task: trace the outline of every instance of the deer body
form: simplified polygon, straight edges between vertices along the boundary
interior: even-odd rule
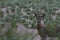
[[[46,15],[41,12],[43,11],[37,11],[35,14],[37,21],[37,28],[38,32],[41,37],[41,40],[46,40],[46,39],[48,32],[45,25],[43,18],[43,17]]]
[[[43,20],[41,19],[43,18],[39,18],[38,20],[37,18],[37,28],[38,32],[42,39],[40,40],[46,40],[46,39],[48,32],[45,25]]]

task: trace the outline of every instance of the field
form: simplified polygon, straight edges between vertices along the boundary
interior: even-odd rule
[[[33,40],[35,36],[38,35],[36,28],[37,27],[37,19],[36,19],[36,16],[34,15],[34,10],[45,10],[45,17],[44,17],[45,24],[48,29],[49,32],[51,33],[49,34],[51,37],[54,37],[54,31],[55,31],[56,27],[60,27],[60,0],[52,0],[52,1],[51,0],[0,0],[0,40]],[[58,38],[60,36],[60,33],[58,33]],[[28,32],[27,30],[29,30]],[[34,33],[36,31],[36,33]],[[22,24],[20,25],[20,24]],[[21,26],[21,25],[23,25]],[[29,33],[29,32],[31,32]],[[22,26],[23,26],[23,27]],[[39,39],[39,38],[38,39]]]

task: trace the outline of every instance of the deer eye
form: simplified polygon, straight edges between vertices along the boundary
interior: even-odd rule
[[[7,13],[9,13],[9,10],[6,10]]]
[[[40,23],[39,21],[38,23]]]

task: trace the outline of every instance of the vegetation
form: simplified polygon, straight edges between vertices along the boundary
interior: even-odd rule
[[[22,23],[25,27],[34,28],[37,27],[37,21],[35,15],[34,16],[33,9],[36,9],[36,10],[43,9],[44,10],[47,12],[45,14],[46,15],[44,19],[45,19],[45,24],[46,24],[46,26],[50,32],[51,37],[55,33],[53,32],[55,29],[57,25],[60,25],[60,18],[59,18],[60,17],[60,13],[57,14],[56,11],[57,11],[57,9],[59,9],[60,8],[60,0],[53,0],[51,1],[51,0],[0,0],[0,31],[2,33],[1,31],[3,27],[5,27],[5,23],[11,23],[11,26],[10,26],[11,28],[8,28],[9,30],[4,35],[3,34],[1,40],[5,40],[3,39],[4,36],[8,37],[8,39],[7,40],[13,40],[14,35],[12,35],[13,34],[12,31],[13,29],[17,27],[16,23],[18,22],[18,23]],[[3,7],[9,7],[7,11],[3,9]],[[53,17],[56,16],[56,19],[54,20]],[[16,40],[19,40],[19,37],[17,36],[18,37]],[[2,9],[3,9],[3,12],[2,12]],[[5,11],[7,12],[5,13]],[[10,7],[12,7],[10,8]],[[12,11],[10,12],[10,11]],[[10,37],[12,37],[10,38]],[[8,11],[9,10],[9,11]],[[0,34],[1,35],[1,34]],[[1,36],[0,36],[1,37]],[[24,37],[25,38],[25,37]],[[24,39],[25,40],[25,39]],[[27,40],[27,39],[26,40]]]

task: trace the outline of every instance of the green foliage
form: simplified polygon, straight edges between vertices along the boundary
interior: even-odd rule
[[[11,22],[12,25],[11,26],[12,26],[12,29],[16,27],[18,27],[16,25],[17,22],[19,22],[22,23],[25,27],[31,27],[31,28],[37,27],[37,21],[35,16],[32,11],[30,10],[30,7],[31,5],[30,5],[32,3],[32,8],[34,8],[35,7],[35,9],[44,9],[46,12],[45,14],[47,15],[44,17],[45,18],[45,22],[48,29],[51,35],[53,35],[54,34],[54,31],[57,24],[60,24],[60,18],[59,19],[60,15],[57,16],[57,20],[54,21],[51,19],[51,14],[53,14],[54,13],[55,14],[54,12],[55,6],[56,8],[60,8],[60,0],[53,0],[51,1],[51,0],[0,0],[0,7],[4,6],[5,5],[6,6],[6,5],[9,5],[12,7],[11,10],[16,12],[16,14],[8,14],[7,17],[4,19],[3,15],[4,16],[3,13],[1,12],[1,8],[0,8],[0,18],[1,20],[0,20],[0,29],[1,29],[1,27],[3,27],[3,25],[2,24],[4,24],[5,22]],[[9,39],[8,40],[10,40],[10,36],[12,36],[12,30],[9,30],[7,31],[7,34],[6,33],[7,37],[9,37]],[[26,10],[26,14],[23,13],[21,13],[21,7],[23,7],[24,6]],[[16,8],[16,4],[18,5],[18,8]],[[25,37],[24,37],[24,40],[25,40]],[[13,40],[13,39],[11,39],[11,40]],[[26,35],[25,35],[26,36]],[[12,37],[11,38],[12,38]]]

